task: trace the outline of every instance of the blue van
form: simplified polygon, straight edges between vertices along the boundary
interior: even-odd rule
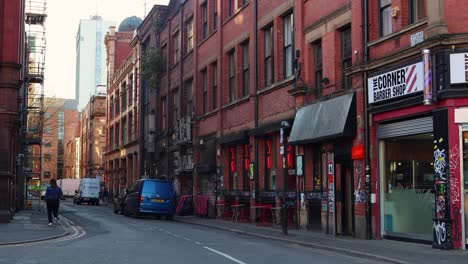
[[[159,216],[164,216],[169,219],[173,219],[176,208],[176,195],[173,183],[165,180],[147,179],[142,179],[135,182],[131,190],[127,190],[126,196],[121,206],[122,213],[127,216],[132,215],[136,217],[140,215],[149,214]]]

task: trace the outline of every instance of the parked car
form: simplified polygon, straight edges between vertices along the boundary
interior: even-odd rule
[[[78,190],[75,190],[75,194],[73,199],[73,203],[78,204],[78,205],[84,202],[90,204],[99,205],[99,201],[100,183],[99,179],[93,178],[85,178],[81,179],[80,184]]]
[[[127,216],[131,215],[137,217],[141,215],[147,215],[164,216],[168,219],[173,219],[176,207],[176,195],[173,183],[165,180],[147,179],[141,179],[134,184],[131,190],[126,190],[115,200],[114,207],[114,213],[121,213]]]

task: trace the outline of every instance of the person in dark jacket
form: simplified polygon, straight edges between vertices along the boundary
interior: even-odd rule
[[[51,179],[50,181],[50,185],[46,190],[45,197],[47,208],[49,224],[50,227],[52,224],[52,215],[53,215],[56,222],[58,221],[58,212],[60,200],[63,195],[61,188],[57,186],[57,183],[55,179]]]

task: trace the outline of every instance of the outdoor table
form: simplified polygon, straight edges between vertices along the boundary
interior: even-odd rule
[[[282,207],[272,207],[268,209],[272,210],[271,211],[272,217],[272,224],[275,225],[277,224],[276,217],[276,211],[279,211],[281,214],[281,211]]]
[[[232,216],[232,220],[237,222],[239,221],[240,209],[242,207],[246,205],[243,204],[233,204],[235,205],[231,205],[232,211],[233,212]]]
[[[265,208],[265,205],[253,205],[249,207],[252,209],[250,210],[254,209],[252,210],[256,213],[254,214],[253,215],[251,211],[251,220],[253,224],[254,223],[255,223],[256,218],[257,214],[257,209],[260,209]],[[252,217],[254,215],[256,216],[254,217]]]

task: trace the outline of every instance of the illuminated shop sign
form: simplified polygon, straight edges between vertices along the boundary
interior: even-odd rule
[[[451,84],[468,83],[468,53],[460,53],[456,54],[450,54],[450,77]]]
[[[424,86],[423,63],[419,62],[414,64],[388,72],[369,78],[368,79],[368,98],[369,104],[380,102],[423,91]]]

